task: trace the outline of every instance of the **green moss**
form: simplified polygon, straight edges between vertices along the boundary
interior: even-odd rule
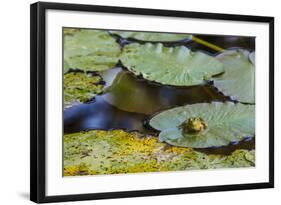
[[[64,107],[66,108],[71,106],[77,103],[83,103],[88,101],[95,97],[96,95],[101,93],[103,89],[104,86],[102,84],[98,84],[103,80],[100,76],[96,76],[92,74],[88,74],[83,72],[69,72],[71,73],[66,73],[64,76]]]
[[[187,148],[171,146],[164,143],[159,142],[157,136],[144,136],[136,132],[128,133],[122,130],[104,131],[93,130],[91,131],[64,135],[64,176],[106,174],[129,173],[144,172],[167,171],[189,170],[200,169],[228,168],[233,167],[249,167],[255,165],[254,157],[256,151],[237,150],[228,156],[216,155],[209,155],[196,151],[191,148]]]

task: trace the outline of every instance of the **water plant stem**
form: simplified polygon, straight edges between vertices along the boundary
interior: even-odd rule
[[[222,51],[226,50],[218,46],[208,42],[197,37],[193,36],[192,35],[192,40],[200,44],[210,48],[214,50],[220,52],[224,52]]]

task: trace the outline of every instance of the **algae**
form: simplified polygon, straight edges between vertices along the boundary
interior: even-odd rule
[[[83,103],[88,101],[95,97],[98,94],[102,93],[104,85],[101,77],[92,73],[76,72],[70,72],[65,74],[64,75],[64,108],[67,108],[72,106],[76,104]]]
[[[159,142],[157,136],[145,135],[135,132],[127,132],[120,130],[105,131],[99,130],[93,130],[91,131],[74,133],[64,135],[64,176],[90,175],[103,174],[133,173],[140,172],[176,171],[181,170],[207,169],[248,167],[255,166],[255,162],[254,158],[255,154],[255,150],[236,150],[229,156],[209,154],[202,153],[191,148],[187,148],[172,146]]]

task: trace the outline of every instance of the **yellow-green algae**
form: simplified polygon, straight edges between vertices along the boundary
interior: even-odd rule
[[[159,142],[157,136],[149,136],[134,132],[129,133],[121,130],[106,131],[98,130],[91,130],[93,131],[82,132],[64,135],[64,176],[89,175],[146,172],[169,171],[185,170],[204,169],[227,168],[250,167],[255,165],[255,150],[235,150],[231,155],[227,156],[201,153],[191,148],[187,148],[172,146]]]
[[[103,85],[99,83],[103,80],[100,76],[91,74],[92,73],[78,72],[72,72],[64,74],[64,106],[65,108],[70,107],[75,104],[78,103],[83,103],[90,100],[96,96],[96,95],[101,93],[103,90],[104,85]]]
[[[68,35],[72,35],[76,32],[80,30],[81,29],[73,28],[64,28],[63,30],[64,36]]]

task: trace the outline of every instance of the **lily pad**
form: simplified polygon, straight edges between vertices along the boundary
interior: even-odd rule
[[[173,108],[160,113],[152,118],[150,121],[150,125],[154,128],[161,131],[159,137],[161,141],[164,141],[172,145],[184,147],[202,148],[215,147],[227,145],[231,142],[238,142],[248,136],[254,136],[255,132],[255,106],[253,105],[235,104],[231,102],[222,103],[220,102],[215,102],[211,103],[201,103]]]
[[[212,76],[223,72],[223,64],[213,57],[201,52],[193,52],[189,49],[183,46],[175,47],[164,47],[162,43],[155,44],[147,43],[143,45],[134,43],[124,47],[121,57],[122,64],[136,75],[142,75],[145,79],[167,85],[186,86],[191,86],[205,83],[205,80],[210,79]]]
[[[218,55],[217,58],[219,60],[224,64],[225,73],[223,75],[213,78],[214,82],[214,86],[218,88],[225,95],[230,96],[235,100],[246,103],[255,103],[255,74],[254,57],[254,53],[250,54],[248,51],[239,49],[237,50],[232,50],[226,51]]]
[[[68,68],[79,69],[86,71],[99,71],[108,69],[114,67],[118,61],[121,50],[119,45],[114,38],[104,31],[91,30],[87,30],[83,30],[77,31],[72,35],[65,35],[64,40],[64,70],[65,72],[69,70]]]
[[[117,31],[111,31],[110,33],[119,35],[120,36],[123,38],[129,38],[138,40],[142,41],[157,42],[169,42],[185,40],[191,40],[192,36],[192,35],[187,34],[169,33],[150,32],[135,32]]]
[[[249,59],[254,66],[255,64],[255,52],[251,52],[249,55]]]
[[[137,132],[126,132],[121,130],[104,131],[100,130],[87,131],[64,135],[64,176],[70,176],[87,175],[128,173],[145,172],[171,171],[205,169],[249,167],[255,166],[255,151],[242,150],[240,149],[235,151],[228,156],[222,155],[207,154],[196,151],[191,148],[187,148],[171,146],[167,146],[167,144],[159,142],[156,136],[146,135],[144,136]]]
[[[102,80],[101,76],[91,74],[90,72],[89,74],[82,72],[69,72],[71,73],[66,73],[64,76],[64,108],[67,108],[73,106],[73,105],[83,103],[88,101],[95,97],[95,96],[103,91],[103,84],[100,84]]]

